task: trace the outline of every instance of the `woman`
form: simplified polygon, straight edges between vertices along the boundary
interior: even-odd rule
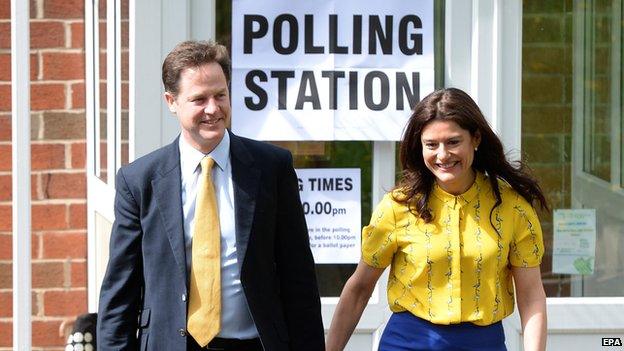
[[[544,350],[546,339],[546,305],[539,267],[543,253],[543,243],[540,225],[532,205],[534,201],[547,208],[546,201],[536,181],[527,174],[522,163],[516,169],[506,160],[501,142],[491,129],[475,102],[464,91],[451,88],[434,92],[417,104],[406,128],[400,152],[403,174],[399,186],[384,197],[373,213],[370,225],[362,230],[362,259],[343,289],[328,335],[327,351],[338,351],[344,348],[362,313],[377,281],[386,267],[390,266],[388,285],[388,302],[393,313],[381,338],[379,350],[505,350],[501,320],[513,312],[514,304],[514,283],[523,330],[525,350]]]

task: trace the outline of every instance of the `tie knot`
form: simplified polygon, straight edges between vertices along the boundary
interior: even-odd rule
[[[205,156],[200,162],[202,173],[205,171],[209,171],[212,170],[214,163],[215,163],[213,158],[209,156]]]

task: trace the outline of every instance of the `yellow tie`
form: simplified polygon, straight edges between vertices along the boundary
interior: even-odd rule
[[[201,162],[202,172],[196,201],[192,242],[192,258],[187,328],[189,332],[200,346],[205,347],[216,335],[220,329],[221,300],[220,273],[221,266],[220,257],[220,231],[217,202],[211,175],[211,171],[215,161],[207,155]]]

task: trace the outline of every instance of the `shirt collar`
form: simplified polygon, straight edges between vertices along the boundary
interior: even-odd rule
[[[454,204],[457,200],[462,206],[472,201],[478,193],[482,191],[487,181],[487,177],[482,173],[476,170],[476,175],[475,180],[469,189],[463,193],[459,195],[454,195],[449,193],[445,191],[435,182],[432,191],[433,195],[444,202],[451,202]]]
[[[201,161],[206,155],[193,147],[187,142],[183,136],[179,136],[180,161],[181,173],[183,177],[187,177],[193,174]],[[208,154],[214,159],[215,163],[222,171],[225,170],[229,161],[230,139],[229,134],[226,130],[222,139],[216,147]]]

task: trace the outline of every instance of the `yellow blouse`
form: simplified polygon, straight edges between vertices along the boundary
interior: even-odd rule
[[[447,193],[435,185],[428,204],[434,219],[428,224],[411,213],[407,207],[394,201],[390,194],[386,194],[373,213],[370,224],[362,230],[362,259],[370,266],[380,268],[391,266],[388,284],[388,301],[392,312],[408,311],[419,317],[437,324],[447,324],[469,322],[479,325],[489,325],[499,321],[513,312],[514,304],[514,291],[510,266],[531,267],[540,265],[544,249],[540,223],[532,206],[506,183],[499,180],[502,202],[492,213],[492,222],[497,230],[490,224],[490,211],[496,202],[486,175],[478,173],[475,181],[469,190],[457,196]]]

